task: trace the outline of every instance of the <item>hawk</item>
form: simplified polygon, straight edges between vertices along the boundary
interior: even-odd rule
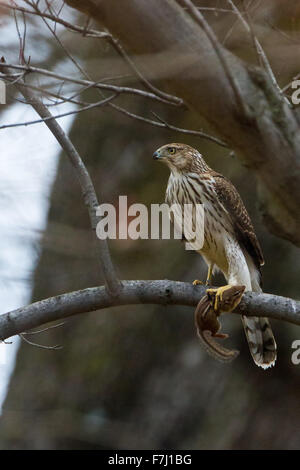
[[[210,284],[212,275],[217,269],[222,272],[229,286],[220,287],[217,292],[221,300],[223,291],[231,286],[244,285],[247,291],[262,292],[261,285],[261,267],[264,263],[263,254],[248,213],[236,189],[230,181],[222,175],[216,172],[207,165],[202,156],[197,150],[185,144],[173,143],[162,146],[154,152],[153,158],[166,163],[171,171],[166,191],[166,201],[169,205],[204,204],[204,244],[199,252],[204,259],[208,267],[207,284]],[[276,360],[276,344],[268,318],[241,316],[250,351],[256,365],[265,369],[274,365]]]

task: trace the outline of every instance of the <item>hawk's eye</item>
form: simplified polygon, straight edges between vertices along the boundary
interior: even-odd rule
[[[174,155],[176,153],[176,149],[173,147],[168,147],[168,153],[172,155]]]

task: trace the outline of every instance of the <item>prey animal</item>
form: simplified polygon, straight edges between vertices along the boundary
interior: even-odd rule
[[[229,312],[235,309],[240,302],[241,299],[245,290],[245,286],[231,286],[231,287],[222,292],[222,297],[217,297],[218,289],[207,289],[206,294],[200,300],[195,310],[194,318],[197,334],[205,350],[214,358],[223,362],[230,362],[238,356],[239,351],[235,350],[230,350],[221,345],[214,338],[226,339],[229,336],[225,333],[221,333],[221,324],[219,320],[219,317],[222,312]]]

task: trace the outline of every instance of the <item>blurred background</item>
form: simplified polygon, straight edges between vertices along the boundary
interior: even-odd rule
[[[253,365],[239,318],[233,314],[223,319],[224,331],[231,333],[227,343],[240,350],[239,358],[230,364],[219,364],[201,349],[195,333],[192,308],[135,305],[103,310],[68,319],[62,326],[28,337],[32,341],[47,345],[61,344],[63,348],[58,351],[40,349],[13,338],[13,344],[0,344],[0,399],[2,403],[0,422],[0,449],[7,449],[262,449],[297,449],[300,443],[300,406],[299,393],[300,367],[291,363],[292,341],[300,338],[300,328],[283,322],[272,321],[279,352],[276,368],[265,372]],[[93,251],[88,216],[73,169],[45,125],[41,124],[1,129],[0,150],[0,289],[2,313],[27,303],[54,295],[103,283]],[[238,189],[253,220],[266,260],[263,270],[264,291],[299,299],[299,251],[291,244],[268,233],[261,221],[253,176],[230,151],[196,137],[157,128],[129,118],[109,108],[98,108],[59,120],[88,167],[101,201],[117,204],[119,195],[127,195],[129,203],[139,202],[148,205],[163,202],[169,170],[151,159],[152,153],[158,147],[170,141],[184,142],[199,149],[211,167],[229,177]],[[25,57],[31,56],[31,64],[82,78],[70,55],[96,80],[138,87],[130,70],[107,42],[73,33],[58,24],[56,31],[64,50],[41,18],[25,15],[27,24]],[[121,279],[170,279],[190,282],[206,277],[206,269],[199,255],[186,251],[181,242],[164,240],[115,240],[109,244]],[[269,1],[236,2],[236,6],[249,8],[256,31],[281,86],[286,85],[299,70],[299,43],[300,7],[298,1]],[[231,12],[226,1],[202,2],[198,3],[225,46],[246,61],[256,63],[256,56],[250,38]],[[130,111],[151,119],[154,111],[173,125],[184,128],[209,130],[204,122],[187,110],[177,109],[130,96],[119,96],[118,103]],[[14,17],[3,7],[0,11],[0,53],[11,63],[19,63],[19,40]],[[8,86],[8,104],[0,107],[0,125],[30,121],[37,118],[31,107],[20,102],[20,97]],[[84,26],[86,18],[58,1],[53,1],[51,7],[69,21]],[[96,90],[87,90],[79,97],[89,102],[100,100]],[[74,104],[64,103],[51,110],[56,114],[76,109]],[[39,77],[32,82],[54,91],[55,83]],[[223,283],[223,278],[215,277],[215,283]],[[24,26],[19,15],[19,29]],[[65,95],[73,91],[66,86]],[[102,28],[91,23],[89,27]]]

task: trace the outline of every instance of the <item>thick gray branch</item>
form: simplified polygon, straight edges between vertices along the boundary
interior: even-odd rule
[[[122,281],[122,287],[117,295],[111,295],[104,286],[89,288],[64,294],[46,299],[4,314],[0,315],[0,339],[4,340],[12,336],[39,326],[49,322],[58,320],[82,313],[98,310],[119,305],[140,304],[183,305],[194,307],[205,293],[205,286],[194,286],[188,283],[166,280],[154,280],[148,281],[141,280],[137,281]],[[265,316],[300,325],[300,301],[268,294],[258,294],[250,292],[244,295],[235,313],[251,316]]]

